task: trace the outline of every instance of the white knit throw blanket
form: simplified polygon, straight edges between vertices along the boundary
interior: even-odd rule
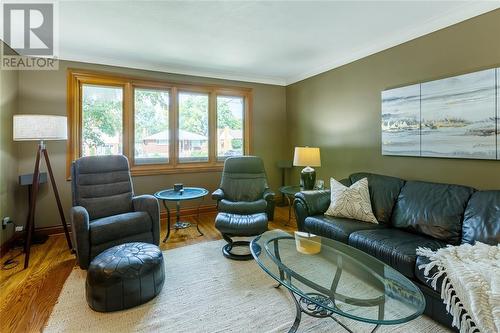
[[[446,305],[447,311],[453,315],[453,326],[457,327],[461,333],[471,333],[475,332],[488,333],[500,333],[500,245],[491,246],[476,241],[475,245],[465,244],[458,246],[450,246],[433,251],[427,248],[418,248],[416,254],[426,256],[432,261],[428,264],[418,268],[425,268],[424,273],[427,277],[431,269],[436,267],[438,272],[429,278],[432,282],[432,286],[436,289],[437,280],[445,274],[441,290],[441,297]]]

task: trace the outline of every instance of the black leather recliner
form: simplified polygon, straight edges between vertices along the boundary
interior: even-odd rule
[[[223,249],[223,255],[231,259],[242,260],[253,259],[250,254],[237,254],[230,252],[234,246],[249,246],[249,241],[233,241],[231,237],[240,236],[256,236],[266,231],[268,220],[273,220],[275,204],[274,198],[275,194],[269,188],[263,162],[261,158],[253,156],[242,156],[226,158],[223,171],[220,188],[213,192],[212,198],[216,200],[219,213],[214,224],[228,243]]]
[[[450,244],[473,243],[477,241],[495,245],[500,242],[500,191],[478,191],[470,187],[457,185],[405,180],[393,177],[367,173],[356,173],[341,181],[344,185],[348,186],[364,177],[368,178],[370,196],[373,212],[379,223],[375,224],[343,218],[330,217],[323,215],[330,203],[330,191],[309,191],[296,193],[294,205],[299,230],[306,231],[343,242],[362,250],[390,265],[409,278],[422,290],[426,299],[425,314],[451,328],[452,317],[447,312],[440,296],[440,282],[437,291],[433,290],[419,266],[428,262],[427,257],[416,256],[416,248],[425,247],[435,250]]]

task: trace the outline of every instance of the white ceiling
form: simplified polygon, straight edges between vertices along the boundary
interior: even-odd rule
[[[286,85],[342,65],[469,18],[500,7],[500,1],[384,1],[225,1],[221,2],[193,1],[65,1],[59,3],[59,50],[61,59],[130,67],[168,72],[282,85]]]

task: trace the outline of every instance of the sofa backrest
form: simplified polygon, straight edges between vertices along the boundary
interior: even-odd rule
[[[87,211],[91,220],[99,218],[128,212],[132,210],[132,205],[133,189],[130,174],[128,160],[125,156],[119,155],[110,155],[106,156],[92,156],[79,158],[72,163],[72,196],[73,206],[83,206]]]
[[[464,216],[463,226],[462,243],[468,243],[473,244],[477,241],[488,244],[495,245],[500,243],[500,190],[496,190],[494,191],[479,191],[474,193],[471,197],[467,205]]]
[[[460,244],[462,233],[462,223],[465,210],[469,199],[475,190],[469,187],[457,185],[433,183],[418,181],[407,181],[402,188],[396,203],[392,217],[392,225],[395,227],[405,229],[409,231],[422,234],[445,241],[451,244]]]
[[[349,176],[351,183],[354,183],[363,178],[367,178],[368,182],[371,202],[374,215],[381,224],[390,224],[391,218],[396,201],[405,182],[403,179],[388,176],[369,173],[355,173]]]

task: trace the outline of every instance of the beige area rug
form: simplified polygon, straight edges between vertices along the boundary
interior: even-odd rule
[[[45,332],[183,332],[187,333],[206,332],[287,332],[291,326],[295,317],[295,306],[284,286],[278,289],[274,288],[275,282],[253,261],[238,262],[224,258],[221,253],[221,248],[225,241],[214,241],[165,251],[166,279],[162,292],[153,300],[136,308],[112,313],[96,313],[88,307],[85,300],[85,271],[75,268],[68,278],[45,328]],[[376,332],[450,332],[445,328],[424,316],[402,325],[392,326],[383,326]],[[347,332],[330,318],[316,319],[303,314],[299,332]],[[374,325],[358,322],[344,318],[340,319],[355,332],[370,332]]]

